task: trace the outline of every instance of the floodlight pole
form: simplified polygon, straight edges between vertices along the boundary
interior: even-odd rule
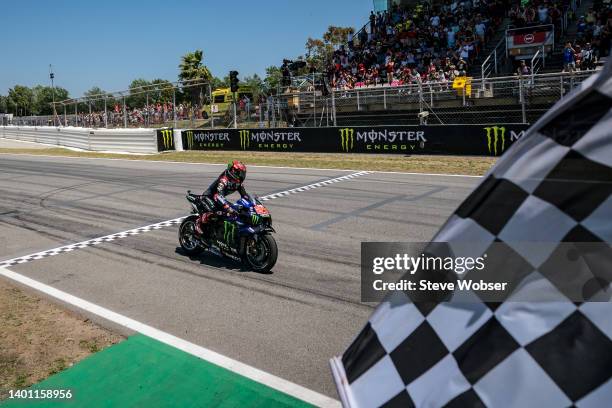
[[[105,94],[104,99],[104,118],[105,128],[108,128],[108,120],[107,103],[107,98]]]
[[[236,98],[237,94],[235,91],[233,94],[233,120],[234,118],[233,125],[236,130],[237,128],[237,115]]]
[[[315,73],[313,71],[312,75],[313,87],[313,127],[317,127],[316,124],[316,84],[315,86],[316,81],[315,77]],[[357,95],[359,95],[358,92]]]
[[[123,101],[124,119],[124,128],[127,128],[127,114],[126,99],[124,94],[123,96]]]
[[[212,87],[210,83],[208,84],[209,92],[209,102],[210,118],[211,122],[210,123],[211,128],[215,129],[214,128],[214,117],[213,106]]]
[[[57,117],[57,115],[55,103],[55,99],[54,80],[54,74],[52,69],[52,65],[50,63],[49,68],[49,76],[51,81],[52,93],[53,114],[54,121],[53,119],[54,125],[55,125]]]
[[[176,104],[176,88],[174,87],[172,88],[173,92],[173,127],[176,128],[177,126]]]

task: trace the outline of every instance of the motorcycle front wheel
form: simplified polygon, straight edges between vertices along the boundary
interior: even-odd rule
[[[274,266],[277,260],[278,250],[275,239],[270,235],[263,235],[257,239],[251,238],[247,240],[244,259],[246,263],[253,271],[261,273],[269,272]]]
[[[203,249],[200,245],[199,239],[197,238],[196,225],[196,216],[190,216],[181,223],[178,234],[179,242],[183,250],[189,255],[196,255],[202,252]]]

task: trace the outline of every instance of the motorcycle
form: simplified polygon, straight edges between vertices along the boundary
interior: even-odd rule
[[[192,208],[192,213],[181,222],[178,235],[179,242],[183,250],[189,255],[196,255],[204,251],[236,261],[241,262],[254,271],[264,273],[270,271],[277,261],[278,251],[277,244],[271,233],[275,232],[272,226],[272,218],[266,207],[256,197],[252,203],[249,199],[242,198],[232,205],[236,215],[228,216],[222,211],[215,212],[205,227],[202,235],[198,236],[196,229],[197,219],[206,211],[206,207],[201,201],[200,196],[195,195],[188,191],[186,197]]]

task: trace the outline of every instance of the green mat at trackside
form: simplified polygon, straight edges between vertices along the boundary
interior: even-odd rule
[[[0,403],[1,408],[21,407],[153,407],[311,407],[307,403],[290,396],[143,335],[135,335],[120,343],[90,356],[72,367],[45,380],[31,387],[31,389],[72,389],[73,396],[71,400],[5,400]]]

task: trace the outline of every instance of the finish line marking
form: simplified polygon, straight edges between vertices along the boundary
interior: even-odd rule
[[[119,239],[137,235],[155,230],[180,224],[186,217],[177,218],[148,225],[79,242],[35,253],[2,261],[0,261],[0,268],[5,268],[64,253],[97,245],[102,243],[109,242]],[[275,193],[260,197],[260,201],[267,201],[318,188],[373,173],[369,171],[361,171],[343,176]]]
[[[0,267],[0,275],[36,290],[85,311],[101,317],[107,320],[154,339],[242,376],[319,407],[339,407],[340,403],[334,399],[294,383],[238,361],[155,328],[60,290],[48,285],[2,267]]]

